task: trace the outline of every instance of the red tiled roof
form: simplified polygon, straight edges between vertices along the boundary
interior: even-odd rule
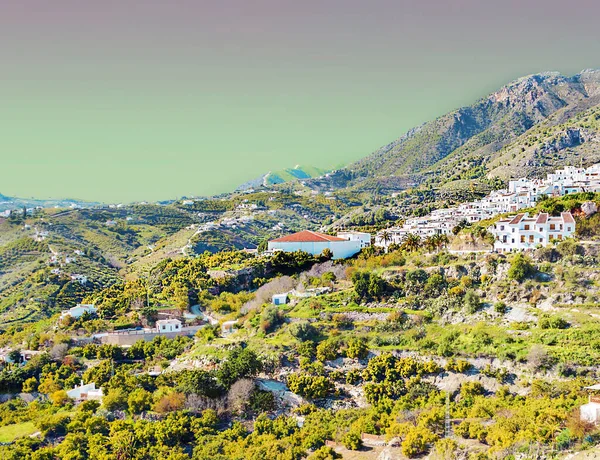
[[[562,214],[561,212],[561,217],[562,217],[565,223],[573,223],[575,222],[573,217],[571,213],[569,212],[563,212]]]
[[[525,215],[523,214],[518,214],[508,223],[512,225],[519,223],[523,217]]]
[[[538,216],[536,223],[540,224],[544,224],[546,223],[548,218],[548,214],[546,213],[540,213]]]
[[[345,239],[321,233],[308,230],[304,230],[299,232],[276,239],[270,241],[275,242],[316,242],[339,241],[346,241]]]

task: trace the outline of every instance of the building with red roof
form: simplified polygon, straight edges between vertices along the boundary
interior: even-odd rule
[[[331,250],[334,259],[342,259],[350,257],[358,253],[365,244],[361,239],[354,237],[348,233],[342,234],[335,236],[308,230],[304,230],[299,232],[281,237],[268,242],[268,249],[271,251],[280,251],[291,252],[302,251],[314,255],[321,255],[325,249]]]
[[[551,216],[547,213],[541,213],[533,217],[529,217],[527,213],[518,214],[511,218],[499,220],[496,224],[488,229],[495,237],[494,249],[499,252],[508,252],[532,249],[539,247],[546,246],[573,236],[575,232],[576,224],[571,212],[564,212],[559,216]]]

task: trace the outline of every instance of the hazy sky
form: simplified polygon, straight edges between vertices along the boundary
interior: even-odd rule
[[[585,68],[600,67],[600,3],[596,0],[301,0],[87,0],[0,0],[0,193],[28,197],[72,197],[109,201],[150,200],[224,192],[267,171],[302,164],[329,167],[354,161],[403,134],[408,129],[462,105],[466,105],[518,76],[552,69],[572,74]]]

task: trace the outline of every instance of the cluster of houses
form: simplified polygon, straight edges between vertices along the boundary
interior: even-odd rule
[[[507,189],[494,191],[481,200],[461,204],[457,207],[436,210],[426,216],[407,219],[402,226],[394,227],[379,232],[375,238],[375,245],[386,248],[392,244],[399,244],[411,233],[423,238],[435,235],[449,235],[457,225],[466,222],[471,224],[495,217],[500,214],[517,212],[523,209],[534,207],[542,198],[550,196],[561,196],[582,192],[600,192],[600,163],[586,168],[566,167],[547,175],[547,179],[529,179],[523,178],[510,181]],[[499,251],[524,250],[548,244],[571,236],[575,230],[575,223],[570,213],[564,213],[559,217],[551,217],[546,214],[530,217],[525,214],[520,214],[506,221],[502,221],[489,229],[494,236],[496,241],[494,249]]]

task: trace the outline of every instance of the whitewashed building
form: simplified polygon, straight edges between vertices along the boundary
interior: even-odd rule
[[[101,387],[97,389],[95,383],[83,384],[83,381],[80,386],[74,388],[66,392],[68,397],[76,401],[94,400],[101,401],[103,396],[103,391]]]
[[[360,241],[361,248],[366,248],[371,246],[371,234],[365,232],[345,231],[342,232],[338,232],[337,235],[339,237],[351,241]]]
[[[325,249],[329,249],[333,254],[333,259],[342,259],[350,257],[361,251],[362,243],[360,239],[349,239],[308,230],[304,230],[299,232],[276,239],[268,242],[268,251],[280,251],[291,252],[302,251],[314,255],[321,255]]]
[[[570,212],[566,212],[556,217],[551,216],[546,213],[541,213],[533,217],[529,217],[527,213],[518,214],[512,218],[499,220],[497,223],[488,229],[494,236],[494,249],[499,252],[509,252],[519,250],[533,249],[560,241],[570,237],[575,233],[575,221]]]
[[[600,422],[600,397],[596,394],[591,394],[591,392],[597,393],[600,389],[600,384],[596,384],[585,388],[590,391],[588,403],[585,404],[580,407],[580,420],[587,422],[597,424]]]
[[[67,316],[72,317],[76,319],[80,318],[84,313],[94,314],[98,311],[95,306],[90,304],[79,304],[69,309],[61,312],[61,319]]]
[[[282,294],[276,294],[272,296],[272,304],[275,305],[284,305],[288,303],[288,296],[287,292]]]
[[[160,320],[156,321],[156,328],[157,332],[161,333],[165,333],[180,332],[182,329],[182,322],[177,319],[166,319],[164,320]]]

